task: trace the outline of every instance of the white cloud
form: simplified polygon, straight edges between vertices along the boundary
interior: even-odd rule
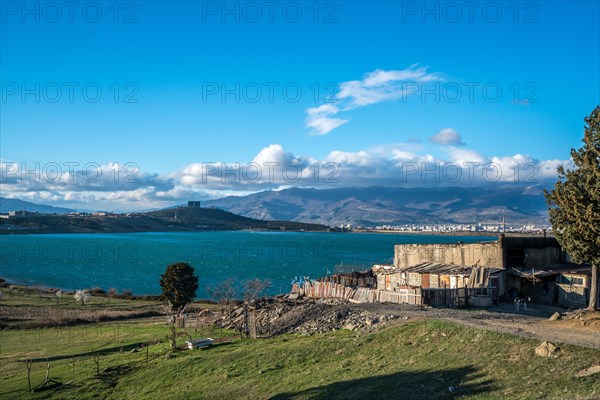
[[[170,174],[162,175],[138,172],[136,182],[126,183],[117,181],[106,171],[107,177],[96,182],[60,180],[54,182],[32,181],[32,176],[20,176],[11,169],[2,169],[2,196],[80,209],[127,210],[140,210],[181,204],[190,199],[202,200],[230,195],[242,195],[269,189],[275,190],[287,187],[316,187],[320,188],[385,186],[400,187],[427,187],[440,185],[479,186],[494,184],[520,184],[531,185],[548,183],[556,178],[556,167],[561,164],[568,168],[573,168],[570,160],[540,160],[521,154],[488,157],[466,147],[446,146],[444,158],[434,157],[418,144],[410,143],[393,143],[355,151],[334,150],[320,160],[309,156],[300,156],[286,150],[279,144],[272,144],[263,148],[249,161],[241,160],[237,163],[194,163]]]
[[[457,132],[451,128],[444,128],[434,136],[430,137],[430,141],[434,143],[444,145],[463,146],[464,144],[462,141],[461,135]]]
[[[299,158],[295,157],[292,153],[284,151],[283,147],[279,144],[272,144],[262,149],[251,161],[261,165],[266,165],[266,163],[277,163],[282,164],[291,162],[295,161],[299,161]]]
[[[327,104],[307,109],[306,127],[311,128],[311,134],[324,135],[347,123],[348,119],[336,118],[331,117],[342,111],[346,112],[357,108],[385,101],[395,100],[414,93],[415,85],[432,81],[442,81],[441,75],[427,72],[427,67],[417,67],[417,65],[413,65],[403,70],[384,70],[378,69],[364,75],[362,79],[343,82],[339,84],[339,91],[334,97],[335,105]]]
[[[318,107],[310,108],[306,110],[308,116],[305,122],[307,127],[311,128],[311,133],[315,135],[325,135],[342,125],[348,122],[348,120],[337,118],[333,118],[330,116],[337,114],[340,110],[336,107],[329,104],[325,104]]]
[[[488,158],[473,150],[461,148],[451,147],[448,151],[449,161],[456,163],[462,164],[471,163],[475,163],[484,164],[489,162]]]
[[[391,70],[387,71],[379,69],[364,75],[362,80],[356,80],[340,83],[339,87],[340,89],[336,97],[340,100],[344,100],[348,102],[345,108],[347,110],[385,101],[398,99],[411,92],[411,87],[416,83],[421,83],[433,81],[438,81],[442,79],[440,75],[427,73],[427,67],[418,67],[412,64],[409,68],[402,70]]]
[[[396,160],[414,160],[416,156],[415,154],[410,152],[398,149],[393,149],[392,152],[392,158]]]

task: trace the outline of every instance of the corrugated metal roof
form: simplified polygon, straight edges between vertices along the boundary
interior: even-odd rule
[[[430,273],[451,273],[462,274],[469,275],[472,268],[471,266],[456,265],[452,264],[438,263],[423,263],[403,269],[402,271],[407,272]]]
[[[584,264],[564,263],[541,268],[527,269],[523,269],[511,268],[507,269],[508,273],[514,276],[525,277],[530,278],[534,276],[539,277],[550,276],[562,274],[578,274],[591,276],[591,266]]]
[[[374,271],[376,273],[382,273],[386,274],[402,272],[419,273],[444,274],[451,275],[470,275],[471,271],[474,267],[461,265],[440,263],[421,263],[410,267],[399,269],[386,269]],[[497,268],[487,268],[492,274],[502,269]]]

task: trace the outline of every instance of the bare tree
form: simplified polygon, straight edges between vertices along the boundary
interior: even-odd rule
[[[243,292],[244,296],[244,301],[249,302],[258,298],[263,294],[265,290],[271,287],[271,281],[267,279],[254,278],[244,282],[244,288]]]
[[[117,289],[113,287],[108,289],[107,293],[109,300],[112,300],[117,294]]]
[[[237,291],[235,286],[235,282],[233,278],[228,278],[213,288],[209,287],[207,290],[209,294],[221,304],[228,306],[228,314],[231,323],[231,314],[233,306],[234,301],[236,297]]]
[[[265,290],[269,288],[271,284],[270,280],[266,279],[255,278],[245,281],[244,286],[244,329],[246,336],[250,336],[249,321],[249,303],[254,300],[255,300],[261,296]],[[252,322],[255,323],[255,320]]]
[[[178,332],[177,330],[178,326],[178,320],[184,315],[188,305],[178,308],[173,307],[170,301],[167,301],[167,303],[162,305],[162,307],[166,315],[167,323],[169,327],[170,331],[169,340],[171,348],[174,350],[176,349]]]

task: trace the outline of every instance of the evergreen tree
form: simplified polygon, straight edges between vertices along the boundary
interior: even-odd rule
[[[176,263],[168,266],[165,272],[161,277],[160,282],[163,300],[167,302],[171,305],[172,311],[177,312],[184,309],[184,307],[191,303],[195,296],[198,288],[198,278],[195,274],[194,268],[189,263]]]
[[[598,278],[600,267],[600,106],[597,106],[585,120],[583,146],[579,149],[571,149],[571,157],[575,166],[573,170],[566,170],[562,165],[558,169],[558,179],[553,190],[549,192],[545,191],[546,201],[549,207],[550,220],[557,239],[561,245],[568,253],[573,261],[580,263],[590,263],[592,267],[592,279],[590,291],[590,300],[588,309],[596,310],[598,306]]]

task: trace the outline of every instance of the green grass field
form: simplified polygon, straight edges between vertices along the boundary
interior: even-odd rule
[[[556,357],[544,358],[533,355],[539,341],[470,328],[439,320],[416,320],[369,334],[359,334],[345,330],[312,336],[284,335],[269,339],[239,339],[236,332],[217,329],[211,326],[188,328],[187,333],[193,337],[208,337],[225,339],[208,350],[183,350],[171,353],[167,337],[169,333],[164,317],[128,318],[161,308],[157,301],[114,299],[93,296],[84,307],[68,295],[58,300],[53,293],[27,288],[15,288],[0,300],[0,310],[5,329],[0,329],[0,399],[62,398],[69,399],[107,398],[122,399],[186,398],[211,399],[383,399],[387,398],[422,399],[470,398],[477,399],[600,399],[600,379],[599,375],[581,378],[573,376],[578,371],[600,363],[600,351],[564,345]],[[56,390],[28,392],[26,360],[31,360],[30,387],[35,388],[45,380],[48,365],[50,378],[63,383],[74,381],[75,385]],[[124,312],[124,319],[99,322],[96,313]],[[194,309],[220,309],[215,304],[194,304]],[[186,338],[182,331],[178,344],[183,345]]]
[[[373,334],[358,335],[348,330],[310,336],[284,335],[270,339],[237,339],[219,344],[208,350],[177,351],[174,358],[166,359],[168,331],[161,318],[140,320],[99,323],[62,328],[38,329],[9,329],[0,331],[1,363],[0,398],[45,398],[52,397],[72,399],[102,398],[129,399],[159,398],[254,399],[351,399],[374,398],[438,399],[447,398],[501,399],[600,399],[600,379],[597,375],[583,378],[573,377],[577,371],[600,363],[600,351],[562,345],[557,358],[543,358],[533,355],[538,342],[508,335],[478,330],[436,320],[420,320],[389,328]],[[45,380],[46,366],[50,364],[50,377],[64,383],[74,379],[76,386],[56,392],[50,391],[28,394],[26,359],[32,359],[31,384],[35,387]],[[236,333],[207,328],[195,332],[194,336],[230,337]],[[138,343],[149,343],[147,363],[145,350],[130,352]],[[100,374],[96,374],[93,352],[99,352]]]

